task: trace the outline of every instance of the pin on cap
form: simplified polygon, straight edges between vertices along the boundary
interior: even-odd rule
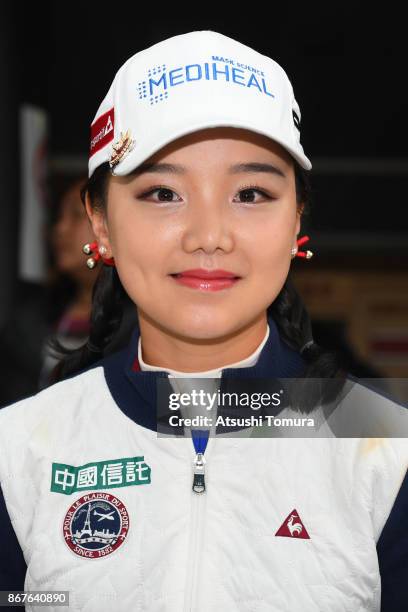
[[[290,81],[284,70],[274,60],[235,40],[215,31],[201,30],[171,37],[135,54],[126,61],[118,71],[92,122],[88,172],[89,178],[98,166],[108,161],[113,174],[120,176],[128,174],[161,148],[180,137],[202,129],[221,126],[247,129],[271,138],[287,150],[305,170],[311,170],[312,164],[304,153],[300,140],[301,113]]]

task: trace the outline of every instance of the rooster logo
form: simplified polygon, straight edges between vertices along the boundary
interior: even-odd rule
[[[283,522],[281,526],[275,534],[275,536],[279,536],[288,537],[295,539],[311,539],[296,509],[293,509],[292,511]]]
[[[302,532],[303,528],[302,524],[298,522],[293,522],[296,518],[296,514],[291,514],[289,520],[286,524],[290,532],[290,533],[292,537],[294,533],[299,535]]]

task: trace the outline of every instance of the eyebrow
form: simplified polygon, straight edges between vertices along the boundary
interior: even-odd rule
[[[286,174],[282,170],[275,166],[268,163],[252,162],[250,163],[242,163],[231,166],[229,170],[229,174],[235,174],[247,172],[248,173],[270,173],[281,177],[286,178]]]
[[[144,163],[137,167],[137,168],[128,174],[133,175],[139,175],[143,173],[165,173],[180,174],[184,174],[187,170],[184,166],[177,164],[163,163],[165,162],[156,163],[150,162],[148,163]]]
[[[286,179],[286,175],[280,168],[268,163],[251,162],[247,163],[240,163],[229,167],[228,174],[251,173],[269,173]],[[144,163],[137,167],[137,168],[128,174],[137,176],[143,173],[170,173],[180,175],[187,173],[187,168],[179,164],[173,164],[161,162],[157,163],[149,162],[151,163]]]

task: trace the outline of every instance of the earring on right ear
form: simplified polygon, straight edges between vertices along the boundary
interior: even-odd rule
[[[93,241],[92,243],[88,243],[84,244],[82,249],[83,253],[88,255],[92,254],[92,256],[88,258],[86,263],[89,269],[93,269],[96,265],[98,260],[102,257],[102,262],[110,266],[115,266],[114,258],[104,258],[103,256],[107,251],[106,247],[102,245],[98,247],[97,241]]]
[[[305,235],[297,240],[297,247],[293,247],[291,250],[292,259],[296,256],[302,257],[308,259],[309,259],[313,256],[313,252],[309,250],[306,251],[306,252],[298,250],[298,247],[309,241],[309,236]]]

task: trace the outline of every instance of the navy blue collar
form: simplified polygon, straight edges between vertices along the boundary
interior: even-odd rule
[[[157,378],[168,379],[168,371],[141,371],[138,359],[138,342],[140,334],[140,329],[136,326],[132,333],[130,341],[126,348],[103,358],[86,369],[92,369],[99,366],[103,366],[105,378],[111,394],[118,407],[130,418],[140,425],[157,431],[156,410],[157,388]],[[245,379],[254,378],[286,378],[301,377],[305,368],[305,362],[299,353],[291,348],[280,338],[277,326],[270,314],[268,320],[270,331],[268,338],[259,355],[256,365],[240,368],[226,368],[221,371],[221,385],[231,378]]]

